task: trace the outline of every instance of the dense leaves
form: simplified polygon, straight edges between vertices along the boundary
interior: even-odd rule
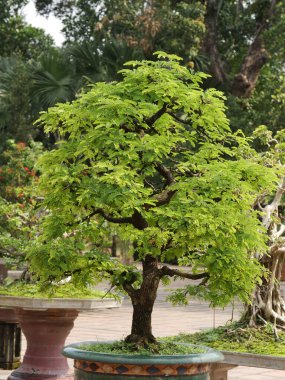
[[[124,268],[109,260],[100,247],[113,227],[121,239],[133,242],[135,250],[141,260],[148,260],[149,256],[162,260],[177,257],[192,268],[193,273],[207,272],[206,281],[194,290],[216,304],[226,304],[235,295],[246,300],[262,269],[250,254],[257,249],[263,251],[266,247],[258,212],[251,208],[258,193],[273,186],[276,178],[273,170],[263,167],[241,133],[232,134],[225,116],[225,108],[222,94],[214,89],[204,90],[200,86],[206,75],[202,73],[195,74],[179,64],[176,57],[158,53],[158,61],[129,62],[130,67],[122,71],[124,78],[122,82],[99,83],[72,103],[58,105],[42,115],[40,122],[44,124],[46,132],[58,132],[63,139],[58,145],[57,149],[45,154],[40,165],[42,169],[41,188],[44,193],[45,204],[50,213],[45,219],[40,239],[31,249],[28,256],[34,270],[41,274],[42,279],[60,278],[73,273],[83,281],[89,281],[100,271],[121,280],[113,281],[118,285],[135,284],[139,278],[133,268]]]
[[[52,45],[52,39],[44,33],[43,29],[36,28],[26,23],[21,15],[22,8],[26,5],[27,1],[11,0],[13,1],[0,0],[0,56],[9,56],[12,54],[18,54],[28,59],[35,57],[41,53],[44,50],[48,48]]]
[[[189,60],[196,55],[204,33],[203,15],[205,8],[201,1],[188,2],[188,1],[153,0],[149,1],[137,0],[133,1],[119,0],[92,1],[88,0],[79,1],[73,0],[68,2],[60,0],[45,2],[38,0],[36,4],[38,10],[42,13],[47,14],[51,11],[63,21],[64,26],[63,31],[68,42],[94,41],[101,49],[110,38],[122,42],[126,41],[129,47],[136,47],[144,52],[146,57],[150,57],[155,50],[162,49],[179,54]]]
[[[27,146],[22,142],[16,144],[10,139],[8,148],[3,154],[4,161],[0,167],[0,257],[5,259],[10,265],[23,266],[25,259],[25,250],[37,228],[38,215],[35,209],[35,199],[32,188],[37,180],[37,174],[34,168],[35,162],[42,152],[42,148],[41,144],[32,142]]]

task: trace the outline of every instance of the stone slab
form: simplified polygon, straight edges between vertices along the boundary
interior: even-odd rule
[[[117,308],[121,306],[121,302],[111,298],[99,299],[89,299],[67,298],[35,298],[23,297],[5,296],[1,295],[0,298],[0,308],[20,308],[26,310],[36,310],[59,309],[74,309],[79,311],[99,309],[113,308]]]
[[[270,369],[285,370],[285,357],[277,356],[261,355],[246,353],[241,353],[225,351],[221,351],[224,355],[224,360],[222,363],[252,367],[265,368]]]

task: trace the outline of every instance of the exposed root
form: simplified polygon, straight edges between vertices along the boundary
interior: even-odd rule
[[[134,349],[146,348],[149,347],[150,344],[158,344],[157,340],[156,339],[153,335],[143,336],[138,335],[134,334],[130,334],[125,338],[125,342],[134,344]]]
[[[277,326],[285,326],[285,304],[280,291],[280,283],[281,271],[284,260],[284,252],[277,246],[273,246],[271,249],[271,255],[265,256],[262,263],[269,271],[269,276],[262,278],[262,284],[257,286],[252,297],[252,304],[248,306],[243,319],[251,327],[256,327],[262,324],[265,325],[269,322],[274,328],[274,334],[277,341],[278,339]]]

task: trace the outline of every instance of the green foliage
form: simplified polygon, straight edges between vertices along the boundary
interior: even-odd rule
[[[226,93],[228,98],[227,105],[228,107],[227,114],[230,119],[232,128],[235,130],[241,128],[246,134],[250,135],[257,126],[261,124],[267,125],[273,132],[284,127],[283,117],[284,111],[283,103],[278,99],[280,95],[284,94],[284,70],[283,70],[285,55],[284,45],[282,41],[285,31],[285,5],[284,1],[276,1],[276,10],[270,21],[266,19],[266,26],[260,36],[262,51],[268,57],[263,61],[265,63],[259,73],[258,80],[254,85],[255,89],[249,98],[237,98],[231,95],[231,87],[228,82],[221,87]],[[266,0],[259,0],[238,2],[234,0],[217,0],[216,3],[219,4],[217,19],[217,28],[215,38],[222,63],[227,75],[227,81],[231,81],[234,76],[239,72],[249,50],[250,45],[257,35],[257,32],[268,9],[273,3]],[[255,56],[254,61],[258,61]]]
[[[0,43],[1,41],[0,54],[2,56],[8,56],[16,54],[27,59],[35,58],[41,54],[44,50],[48,49],[53,45],[53,41],[51,37],[45,34],[44,30],[34,27],[28,24],[24,21],[22,17],[18,16],[9,18],[6,23],[0,24]]]
[[[27,142],[31,137],[35,137],[35,131],[32,125],[33,121],[38,117],[38,106],[32,98],[32,81],[33,61],[37,59],[43,52],[47,52],[53,45],[53,40],[42,29],[36,28],[26,23],[21,13],[22,9],[27,3],[27,1],[9,0],[0,0],[0,131],[1,135],[0,150],[0,154],[6,147],[5,142],[10,139]]]
[[[115,354],[130,355],[134,356],[135,355],[149,356],[162,355],[184,355],[204,353],[205,352],[205,348],[197,346],[181,344],[178,344],[174,342],[168,342],[158,341],[158,344],[150,344],[146,347],[139,347],[135,344],[127,343],[124,341],[116,341],[112,343],[81,344],[78,348],[82,350],[94,352]]]
[[[205,7],[200,1],[191,2],[185,1],[174,2],[169,0],[156,0],[148,3],[143,0],[106,0],[102,1],[96,0],[71,1],[67,2],[60,0],[45,2],[37,0],[36,5],[40,12],[46,14],[52,11],[58,17],[62,20],[64,26],[63,31],[68,42],[94,41],[102,49],[107,41],[115,39],[119,42],[125,41],[130,49],[134,47],[144,52],[144,57],[150,57],[155,50],[161,49],[181,55],[188,61],[197,55],[205,30],[203,19]]]
[[[22,266],[24,261],[24,252],[27,245],[37,229],[38,214],[35,209],[36,203],[32,188],[38,178],[34,167],[35,162],[42,153],[42,144],[31,141],[29,146],[22,142],[16,144],[12,139],[7,142],[9,146],[2,156],[4,161],[0,167],[0,256],[5,258],[10,265]]]
[[[283,119],[285,102],[284,100],[285,88],[285,80],[283,72],[283,67],[284,57],[278,62],[271,62],[263,68],[260,74],[259,79],[254,92],[249,99],[237,99],[229,95],[228,104],[228,117],[230,118],[233,129],[237,129],[242,126],[243,131],[248,135],[251,135],[255,128],[256,128],[260,125],[266,125],[271,131],[276,132],[279,130],[284,128],[284,123]]]
[[[53,43],[51,37],[47,36],[42,29],[36,28],[26,23],[21,15],[21,10],[26,5],[27,0],[22,1],[16,0],[0,0],[0,56],[7,57],[11,55],[18,55],[27,59],[35,58],[37,56],[44,50],[49,48]]]
[[[2,137],[0,145],[0,153],[4,147],[7,139],[15,138],[18,141],[27,141],[34,132],[31,123],[32,115],[32,111],[30,99],[31,85],[30,68],[20,59],[16,57],[2,58],[0,57],[0,128],[0,132]]]
[[[22,200],[28,201],[27,197],[30,195],[31,189],[28,187],[36,177],[36,172],[34,167],[37,160],[42,153],[42,144],[31,140],[28,144],[21,142],[15,143],[15,140],[8,140],[7,144],[8,146],[6,150],[2,154],[2,164],[0,168],[1,177],[0,178],[1,184],[0,195],[7,200],[15,202]],[[23,191],[27,193],[20,195]]]
[[[266,355],[279,356],[284,356],[285,352],[285,332],[279,332],[279,338],[277,341],[272,328],[268,323],[268,326],[256,328],[251,328],[240,323],[233,323],[213,329],[207,330],[192,334],[186,334],[184,333],[174,337],[168,338],[171,341],[205,345],[220,350],[235,352],[241,352]]]
[[[252,208],[258,194],[268,191],[275,186],[277,179],[274,169],[262,165],[247,139],[240,133],[232,134],[225,113],[224,98],[222,93],[213,89],[203,90],[201,85],[206,75],[202,73],[195,74],[179,64],[179,57],[159,52],[156,61],[134,61],[127,64],[128,68],[121,71],[124,78],[121,82],[98,83],[71,103],[59,104],[42,115],[38,123],[44,124],[46,133],[57,133],[63,138],[56,149],[43,155],[39,165],[42,171],[40,190],[44,195],[44,203],[49,212],[44,219],[40,236],[32,242],[27,256],[34,271],[40,275],[42,280],[60,279],[71,273],[80,284],[91,282],[94,277],[110,277],[114,285],[121,287],[122,283],[139,284],[140,278],[135,267],[126,267],[109,258],[104,247],[111,231],[115,226],[117,237],[132,242],[139,259],[144,259],[148,254],[161,260],[178,258],[191,267],[194,273],[209,272],[207,287],[199,286],[188,292],[201,295],[215,304],[224,305],[237,296],[247,302],[253,286],[262,274],[260,266],[252,256],[253,252],[266,250],[266,237],[260,224],[259,213]]]
[[[0,295],[13,296],[17,296],[33,298],[88,298],[94,298],[111,297],[111,295],[101,291],[88,288],[79,289],[71,283],[57,284],[50,285],[49,287],[44,287],[37,283],[33,283],[19,282],[17,281],[10,284],[6,284],[5,286],[0,286]]]
[[[60,102],[65,102],[74,99],[75,95],[76,81],[74,68],[64,51],[56,49],[50,49],[48,52],[38,58],[31,76],[33,81],[32,92],[34,98],[38,101],[40,110],[43,110]]]

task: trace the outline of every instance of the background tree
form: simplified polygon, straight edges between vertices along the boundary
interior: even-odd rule
[[[33,112],[30,96],[31,92],[31,76],[30,67],[21,59],[15,56],[13,57],[0,58],[0,130],[1,136],[0,151],[4,148],[8,139],[14,138],[20,141],[27,141],[33,132],[32,120]]]
[[[158,53],[158,61],[141,61],[129,63],[134,68],[123,70],[124,81],[98,84],[70,104],[59,104],[41,116],[46,132],[58,132],[64,140],[57,149],[45,154],[40,165],[42,169],[41,186],[44,196],[44,203],[49,213],[44,219],[41,234],[28,250],[28,259],[32,268],[43,281],[57,281],[69,275],[78,284],[85,285],[97,278],[109,278],[112,284],[124,290],[130,296],[133,306],[133,320],[131,333],[125,340],[139,344],[145,344],[155,341],[151,327],[151,316],[159,282],[164,278],[176,276],[199,281],[187,291],[211,301],[212,305],[225,305],[237,295],[246,303],[255,283],[262,274],[262,268],[252,254],[257,249],[262,253],[266,248],[266,235],[262,233],[259,212],[251,208],[256,196],[273,186],[277,179],[275,171],[258,163],[258,158],[241,133],[232,134],[226,117],[222,93],[212,89],[202,90],[201,84],[206,75],[191,73],[177,62],[177,57]],[[131,241],[138,258],[143,264],[142,275],[136,267],[125,266],[115,261],[103,252],[101,246],[109,235],[115,225],[119,239]],[[190,267],[188,272],[183,272],[158,263],[173,258],[179,258]]]
[[[208,79],[206,85],[222,89],[227,96],[228,115],[235,130],[241,128],[249,135],[259,124],[266,124],[271,129],[276,128],[266,116],[272,109],[272,95],[279,86],[280,78],[283,74],[284,60],[284,48],[281,36],[285,36],[284,24],[285,6],[283,0],[230,0],[162,1],[158,0],[133,2],[105,0],[96,2],[87,0],[81,1],[64,2],[60,0],[43,1],[37,0],[36,4],[40,12],[44,14],[51,12],[61,18],[65,26],[64,31],[68,42],[76,40],[81,41],[92,40],[96,46],[103,46],[110,38],[119,42],[123,40],[130,47],[138,49],[147,58],[154,51],[160,49],[183,56],[185,64],[210,73],[212,78]],[[108,58],[109,50],[103,52],[103,58],[110,62]],[[280,110],[276,106],[274,110],[281,116]],[[122,46],[118,53],[125,51]]]
[[[6,141],[12,138],[18,141],[28,141],[31,135],[35,135],[35,130],[31,123],[38,117],[38,113],[32,100],[32,82],[31,78],[33,63],[43,51],[48,51],[53,44],[52,38],[45,34],[42,29],[35,28],[25,22],[20,12],[27,2],[25,1],[11,0],[13,1],[0,1],[0,131],[1,135],[0,152],[7,147]]]
[[[13,1],[0,0],[0,56],[6,57],[15,54],[28,59],[36,56],[48,48],[53,44],[51,37],[47,36],[42,29],[36,28],[26,23],[21,15],[21,11],[28,1],[11,0]]]
[[[210,61],[210,73],[212,74],[215,85],[222,85],[227,88],[229,92],[238,97],[249,97],[253,92],[262,69],[269,60],[277,53],[284,49],[280,40],[280,34],[284,34],[284,18],[285,6],[283,1],[273,0],[240,1],[232,0],[228,1],[212,0],[207,0],[206,3],[205,23],[207,32],[204,42],[203,48]]]
[[[2,154],[3,163],[0,167],[0,257],[5,259],[6,263],[10,266],[15,266],[18,268],[25,266],[25,249],[37,227],[38,216],[35,207],[36,202],[32,191],[32,187],[38,178],[37,174],[34,168],[35,162],[42,153],[42,144],[30,141],[28,145],[22,142],[16,143],[12,140],[8,140],[8,147]]]
[[[137,0],[133,1],[119,0],[94,1],[89,0],[65,2],[61,0],[49,1],[48,2],[39,0],[36,4],[38,10],[42,15],[52,12],[63,21],[64,26],[63,30],[67,42],[75,41],[79,42],[94,41],[100,48],[110,39],[125,42],[131,47],[136,47],[144,53],[145,57],[150,57],[155,50],[162,49],[179,54],[187,59],[196,55],[200,45],[204,30],[203,17],[204,7],[202,2],[175,1],[165,0]]]

